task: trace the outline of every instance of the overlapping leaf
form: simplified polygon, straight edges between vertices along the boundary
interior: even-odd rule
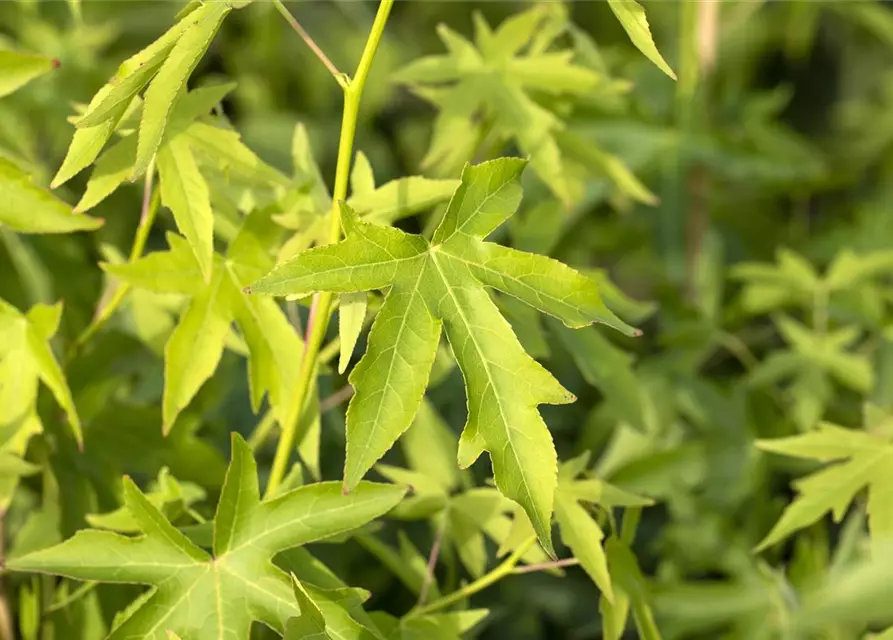
[[[271,251],[280,231],[271,221],[269,211],[259,211],[249,216],[225,256],[214,254],[208,284],[193,253],[182,238],[173,234],[168,235],[170,250],[151,254],[133,264],[104,264],[105,270],[135,286],[159,293],[173,293],[189,296],[191,300],[170,337],[165,348],[165,383],[163,399],[163,422],[165,433],[171,428],[176,418],[217,368],[233,320],[238,325],[249,349],[249,378],[252,403],[256,411],[266,391],[282,425],[297,419],[297,408],[293,396],[302,342],[274,300],[245,296],[241,288],[268,270],[272,264]]]
[[[305,295],[316,291],[355,292],[387,288],[387,295],[371,330],[368,351],[349,377],[356,390],[348,408],[347,427],[348,440],[344,484],[349,491],[408,428],[420,405],[443,327],[465,379],[469,413],[458,453],[460,466],[468,466],[485,450],[489,450],[499,491],[525,508],[543,545],[551,549],[550,525],[558,464],[550,434],[535,406],[542,403],[561,404],[575,399],[544,368],[526,354],[487,293],[486,286],[499,289],[576,328],[600,321],[630,334],[637,333],[606,308],[594,282],[557,261],[485,242],[481,240],[515,212],[521,197],[519,179],[526,162],[515,159],[501,159],[466,168],[445,215],[432,240],[363,222],[347,206],[342,209],[347,238],[342,242],[305,251],[250,286],[252,292],[280,295]]]
[[[363,482],[352,495],[343,496],[337,482],[308,485],[268,501],[260,502],[256,465],[248,446],[240,436],[234,434],[232,458],[214,520],[212,556],[178,531],[128,478],[124,482],[125,503],[144,534],[133,538],[102,531],[84,530],[59,545],[7,562],[12,570],[50,573],[82,580],[150,585],[152,589],[136,601],[107,636],[111,640],[136,637],[162,640],[170,632],[189,639],[247,638],[253,622],[260,622],[282,634],[290,617],[302,613],[295,604],[290,577],[271,562],[278,552],[354,529],[384,514],[402,500],[403,490],[393,486]]]
[[[79,149],[77,162],[56,179],[59,183],[91,162],[90,154],[82,151],[88,149],[98,152],[108,139],[133,99],[147,85],[139,130],[135,160],[129,176],[132,180],[144,173],[159,147],[175,105],[192,72],[207,49],[224,19],[236,3],[222,0],[202,4],[188,13],[159,39],[121,64],[115,76],[97,92],[83,116],[77,120],[76,125],[82,135],[73,141],[72,147]]]

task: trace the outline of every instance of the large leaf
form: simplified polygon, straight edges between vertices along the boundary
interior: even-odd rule
[[[594,282],[557,261],[482,241],[514,212],[521,198],[520,175],[526,163],[517,159],[502,159],[468,167],[431,242],[419,236],[363,222],[345,205],[343,215],[347,236],[342,242],[305,251],[249,287],[252,292],[280,295],[305,295],[317,291],[347,293],[386,288],[387,294],[370,333],[368,350],[349,378],[356,390],[348,409],[344,486],[349,491],[408,428],[421,403],[443,326],[464,376],[469,412],[459,449],[460,465],[469,466],[485,448],[490,452],[497,486],[503,494],[524,506],[543,545],[551,549],[550,525],[558,462],[549,432],[535,406],[542,403],[561,404],[575,399],[540,365],[527,355],[486,291],[486,286],[499,289],[576,328],[600,321],[630,334],[636,333],[605,307]]]
[[[81,580],[149,585],[154,588],[136,601],[107,637],[112,640],[136,637],[163,640],[171,633],[190,639],[248,638],[252,623],[258,621],[282,634],[290,617],[303,613],[295,604],[290,577],[272,564],[273,556],[282,551],[354,529],[386,513],[401,500],[404,490],[389,485],[362,483],[352,495],[343,496],[337,482],[305,486],[268,501],[260,501],[256,466],[248,444],[234,433],[232,459],[217,508],[213,529],[213,555],[198,547],[172,525],[131,481],[125,477],[125,503],[144,534],[135,538],[98,530],[83,530],[59,545],[9,561],[7,565],[11,570],[49,573]]]
[[[18,232],[35,234],[62,233],[96,229],[102,225],[103,220],[73,213],[71,207],[43,189],[33,184],[29,175],[7,160],[0,156],[0,226],[7,226]]]

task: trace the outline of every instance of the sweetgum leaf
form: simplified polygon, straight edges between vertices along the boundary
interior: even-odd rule
[[[0,429],[0,436],[7,436],[8,431],[23,430],[29,434],[41,429],[36,413],[37,382],[41,381],[50,389],[59,405],[65,412],[76,440],[81,445],[83,441],[81,425],[66,378],[53,353],[49,341],[58,329],[62,311],[61,303],[54,306],[38,304],[23,314],[0,298]]]
[[[260,210],[248,216],[225,256],[214,253],[209,283],[205,281],[202,271],[189,244],[175,234],[169,234],[170,251],[152,253],[134,263],[101,265],[107,272],[135,286],[157,293],[176,293],[190,296],[190,302],[165,346],[165,384],[163,396],[163,430],[167,433],[180,413],[214,372],[221,357],[232,322],[236,322],[248,346],[249,358],[249,379],[253,405],[257,408],[264,393],[268,392],[277,418],[282,424],[299,419],[293,395],[303,343],[274,300],[247,296],[240,290],[272,267],[270,250],[279,231],[271,221],[270,212]]]
[[[7,565],[11,570],[56,574],[80,580],[148,585],[153,588],[142,597],[107,637],[112,640],[136,637],[161,640],[171,633],[190,639],[248,638],[252,622],[260,622],[282,634],[291,616],[308,614],[296,606],[291,579],[271,562],[277,553],[356,528],[386,513],[402,499],[404,491],[394,486],[363,482],[352,495],[344,496],[337,482],[305,486],[268,501],[260,501],[256,464],[247,443],[235,433],[232,437],[232,457],[214,519],[212,555],[200,548],[178,531],[129,479],[125,479],[125,503],[144,534],[134,538],[91,529],[78,531],[73,537],[53,547],[10,560]],[[334,613],[323,611],[324,621]]]
[[[225,18],[233,7],[227,2],[207,2],[183,19],[188,24],[158,70],[145,93],[145,101],[139,131],[137,154],[131,178],[135,178],[143,173],[160,145],[164,132],[178,96]]]
[[[50,58],[7,50],[0,50],[0,97],[10,94],[34,79],[50,71],[58,66],[58,62]]]
[[[572,51],[542,52],[557,34],[544,28],[547,8],[536,7],[505,21],[493,34],[483,20],[479,20],[474,44],[442,24],[437,32],[449,52],[445,55],[421,57],[397,73],[396,80],[410,86],[422,97],[436,105],[439,111],[425,165],[442,167],[448,175],[459,168],[466,159],[472,156],[478,143],[480,113],[501,138],[515,140],[524,155],[529,155],[533,170],[566,205],[580,197],[580,187],[569,179],[555,134],[565,126],[562,120],[535,100],[532,94],[586,95],[604,81],[601,75],[588,68],[572,64]],[[542,37],[545,45],[521,52],[525,45]]]
[[[30,176],[8,160],[0,157],[0,226],[8,226],[16,232],[34,234],[65,233],[96,229],[103,224],[103,220],[83,215],[74,214],[70,206],[60,200],[47,191],[33,184]]]
[[[671,78],[676,79],[676,75],[659,52],[654,42],[643,7],[634,0],[608,0],[608,4],[629,36],[634,45],[659,68]]]
[[[160,178],[161,199],[163,204],[171,209],[178,228],[190,244],[205,277],[209,279],[212,268],[213,252],[213,215],[211,206],[209,189],[199,170],[187,138],[183,136],[177,136],[159,150],[157,157],[157,165]]]
[[[465,379],[469,413],[458,453],[463,467],[469,465],[485,449],[490,451],[497,486],[503,494],[524,506],[544,547],[551,549],[550,525],[558,462],[549,432],[536,407],[539,403],[562,404],[575,399],[542,366],[526,354],[485,288],[497,288],[576,328],[599,321],[632,335],[637,332],[611,313],[603,303],[595,283],[557,261],[482,241],[514,212],[521,199],[520,175],[527,162],[517,159],[502,159],[464,168],[461,183],[430,243],[420,236],[360,221],[348,207],[343,207],[345,241],[308,250],[286,262],[250,287],[252,292],[280,295],[305,295],[318,291],[347,293],[386,288],[387,295],[372,327],[367,352],[348,378],[356,390],[348,408],[344,486],[349,491],[410,426],[422,399],[443,328],[447,335]]]
[[[867,488],[868,500],[869,529],[873,537],[882,538],[893,533],[893,497],[889,488],[893,479],[893,443],[889,434],[858,431],[823,423],[815,431],[792,437],[757,441],[757,446],[762,450],[774,453],[819,461],[835,463],[793,483],[799,495],[785,510],[779,520],[758,546],[758,551],[767,548],[817,521],[831,511],[836,521],[840,521],[858,492]]]

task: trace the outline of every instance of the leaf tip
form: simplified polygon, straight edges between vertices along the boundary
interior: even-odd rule
[[[252,287],[249,285],[242,288],[242,293],[245,294],[252,294]]]
[[[51,65],[53,69],[57,69],[61,67],[61,61],[57,58],[53,58],[51,61]]]

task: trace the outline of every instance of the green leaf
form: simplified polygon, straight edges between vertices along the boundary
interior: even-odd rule
[[[893,477],[893,440],[890,435],[855,431],[821,423],[814,431],[794,437],[757,441],[757,447],[766,451],[824,462],[837,462],[793,483],[799,495],[785,510],[780,519],[756,548],[763,550],[817,521],[830,510],[836,521],[840,521],[857,493],[866,488],[868,493],[869,530],[872,536],[883,537],[893,533],[893,497],[889,490]]]
[[[109,120],[115,120],[115,114],[123,112],[123,105],[127,105],[152,78],[157,72],[189,24],[186,19],[180,21],[147,47],[120,64],[115,74],[106,85],[102,87],[91,102],[83,116],[76,123],[77,128],[93,128]]]
[[[531,167],[566,206],[582,197],[583,186],[566,167],[554,135],[564,128],[562,119],[534,99],[538,93],[572,96],[589,94],[602,82],[602,77],[590,69],[572,64],[573,52],[566,50],[543,53],[540,49],[547,45],[558,35],[545,18],[545,10],[535,7],[503,22],[494,33],[478,18],[475,45],[441,24],[438,33],[450,53],[440,56],[429,56],[418,59],[397,73],[397,81],[411,86],[415,92],[438,108],[431,145],[422,165],[429,167],[437,166],[443,175],[454,175],[474,153],[489,128],[499,141],[512,140],[530,159]],[[542,47],[524,46],[541,40]]]
[[[269,210],[258,210],[247,217],[230,246],[227,256],[213,255],[210,281],[206,282],[193,252],[183,239],[173,234],[168,235],[170,251],[153,253],[132,263],[102,266],[107,272],[135,286],[157,293],[185,294],[192,298],[165,346],[165,385],[163,397],[163,428],[167,434],[177,417],[217,368],[233,321],[238,325],[249,349],[249,384],[253,408],[257,410],[265,392],[269,392],[275,415],[281,425],[299,420],[293,391],[296,385],[302,342],[280,308],[273,300],[247,296],[241,291],[245,284],[257,278],[272,266],[271,253],[281,231],[273,224]],[[303,427],[303,436],[314,427],[311,420]],[[315,406],[309,403],[307,412]]]
[[[614,595],[608,570],[607,560],[602,543],[604,533],[598,524],[577,501],[576,497],[559,486],[555,496],[555,515],[559,525],[562,541],[569,547],[584,569],[609,602],[614,602]]]
[[[68,384],[55,356],[49,342],[58,329],[62,311],[61,303],[54,306],[39,304],[34,306],[24,315],[0,298],[0,425],[4,439],[8,438],[7,429],[16,427],[28,435],[40,430],[40,423],[36,416],[37,380],[41,381],[50,389],[58,404],[65,412],[75,438],[79,445],[83,444],[82,428]]]
[[[159,146],[172,111],[179,95],[186,85],[188,79],[207,49],[224,19],[232,8],[228,2],[207,2],[184,18],[184,22],[188,23],[146,90],[135,163],[130,178],[135,179],[144,173]]]
[[[634,0],[608,0],[608,4],[629,36],[634,45],[660,69],[670,77],[676,81],[676,75],[661,55],[654,42],[643,7]]]
[[[7,160],[0,156],[0,225],[9,227],[18,232],[35,234],[66,233],[97,229],[103,224],[103,220],[73,213],[71,207],[44,190],[34,185],[29,175]]]
[[[367,292],[357,292],[341,294],[339,308],[339,326],[340,350],[338,372],[342,373],[346,370],[363,326],[367,308]]]
[[[129,112],[135,111],[135,105],[139,104],[139,99],[121,102],[109,115],[107,119],[91,127],[80,127],[76,128],[64,160],[61,166],[51,182],[51,188],[56,188],[93,163],[122,121],[126,120]],[[111,85],[106,85],[96,94],[88,107],[88,112],[94,104],[98,104],[111,89]],[[132,142],[131,162],[134,155],[136,143],[134,138]],[[87,208],[79,208],[81,212]]]
[[[253,621],[261,622],[282,634],[293,615],[319,618],[307,607],[295,605],[293,581],[271,561],[278,552],[357,528],[391,510],[403,497],[403,490],[391,486],[363,482],[352,495],[342,496],[338,483],[324,483],[302,487],[271,500],[260,502],[256,465],[244,440],[234,433],[232,458],[214,520],[213,556],[196,546],[174,528],[130,480],[125,479],[125,502],[144,534],[135,538],[93,530],[82,530],[61,544],[6,562],[10,570],[58,574],[78,580],[145,584],[154,588],[139,598],[109,638],[139,637],[161,640],[170,632],[196,640],[226,637],[247,638]],[[321,611],[327,625],[337,614],[330,609]],[[232,606],[237,600],[244,606]]]
[[[162,147],[157,156],[157,166],[160,178],[161,202],[172,211],[179,230],[185,236],[191,247],[206,279],[210,279],[213,256],[213,215],[211,209],[209,189],[199,171],[187,139],[182,136],[178,136]]]
[[[34,79],[60,66],[58,60],[35,55],[25,54],[7,50],[0,50],[0,97],[8,95]]]
[[[287,623],[284,636],[285,640],[328,640],[332,637],[326,631],[325,619],[321,610],[311,599],[298,579],[292,574],[293,591],[301,614],[297,617],[289,619]]]
[[[342,212],[347,237],[341,242],[311,249],[284,263],[249,288],[252,292],[301,296],[318,291],[345,293],[382,289],[388,292],[370,333],[368,350],[349,378],[356,391],[349,405],[347,419],[347,458],[343,483],[349,491],[408,428],[421,403],[443,325],[465,379],[470,414],[459,447],[463,466],[469,464],[485,449],[490,451],[498,489],[525,508],[543,545],[550,550],[550,525],[558,462],[550,435],[536,407],[539,403],[562,404],[575,399],[542,366],[526,355],[484,287],[498,288],[574,327],[601,321],[629,334],[637,333],[605,308],[594,282],[557,261],[488,243],[481,240],[515,212],[521,197],[519,179],[526,162],[512,158],[468,166],[431,243],[421,237],[363,222],[345,205]],[[519,375],[527,384],[516,385]]]

